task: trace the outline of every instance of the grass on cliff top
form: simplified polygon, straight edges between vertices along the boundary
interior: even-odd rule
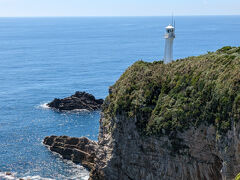
[[[240,47],[230,47],[228,46],[207,54],[196,57],[190,57],[166,64],[161,61],[157,61],[152,63],[148,63],[143,61],[138,61],[131,66],[126,71],[114,85],[110,89],[110,93],[105,102],[103,110],[107,119],[113,118],[114,116],[123,114],[131,118],[136,118],[137,122],[137,126],[142,133],[148,135],[159,135],[176,131],[182,132],[190,127],[196,127],[202,124],[214,124],[220,133],[225,133],[231,128],[233,121],[240,121]]]

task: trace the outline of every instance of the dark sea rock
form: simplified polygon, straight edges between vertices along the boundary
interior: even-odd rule
[[[94,96],[90,94],[85,92],[81,92],[77,91],[75,94],[69,97],[62,99],[58,99],[56,98],[51,102],[47,104],[50,107],[62,111],[81,110],[87,110],[89,111],[100,110],[103,103],[103,99],[95,99],[95,97]]]
[[[75,163],[79,163],[85,167],[86,168],[90,170],[92,169],[94,165],[94,161],[95,157],[96,157],[95,152],[97,148],[98,147],[97,142],[89,140],[88,138],[84,137],[79,138],[64,136],[48,136],[47,138],[46,136],[43,143],[51,148],[50,149],[50,150],[58,153],[65,159],[71,160]]]

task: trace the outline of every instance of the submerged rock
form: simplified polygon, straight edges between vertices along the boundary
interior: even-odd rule
[[[47,104],[49,107],[54,108],[61,111],[81,110],[87,110],[89,111],[100,110],[103,103],[103,99],[95,99],[95,97],[94,96],[90,94],[85,92],[81,92],[77,91],[75,94],[69,97],[62,99],[55,98],[53,101]]]
[[[96,142],[92,141],[85,137],[78,138],[65,136],[48,136],[47,138],[46,136],[43,142],[45,145],[49,146],[50,150],[59,153],[65,159],[71,160],[75,163],[79,163],[89,170],[93,168],[95,155],[95,150],[96,150],[98,146]]]

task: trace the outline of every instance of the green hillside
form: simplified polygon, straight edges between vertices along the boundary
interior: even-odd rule
[[[212,124],[216,126],[220,134],[226,133],[230,129],[233,122],[240,120],[240,47],[224,47],[214,52],[210,52],[207,54],[195,57],[190,57],[166,64],[161,61],[157,61],[152,63],[148,63],[143,61],[138,61],[131,66],[126,71],[114,85],[109,89],[110,93],[105,102],[103,109],[106,119],[113,119],[117,115],[125,115],[131,118],[136,118],[139,131],[144,135],[154,135],[169,134],[170,132],[183,131],[191,127],[197,127],[203,123],[208,125]]]

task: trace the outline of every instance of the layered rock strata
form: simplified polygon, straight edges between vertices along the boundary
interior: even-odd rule
[[[92,141],[85,137],[79,138],[64,136],[49,136],[44,139],[43,143],[49,147],[51,151],[59,153],[64,159],[67,159],[72,161],[75,163],[79,163],[88,169],[92,169],[94,165],[95,153],[98,146],[96,142]]]

